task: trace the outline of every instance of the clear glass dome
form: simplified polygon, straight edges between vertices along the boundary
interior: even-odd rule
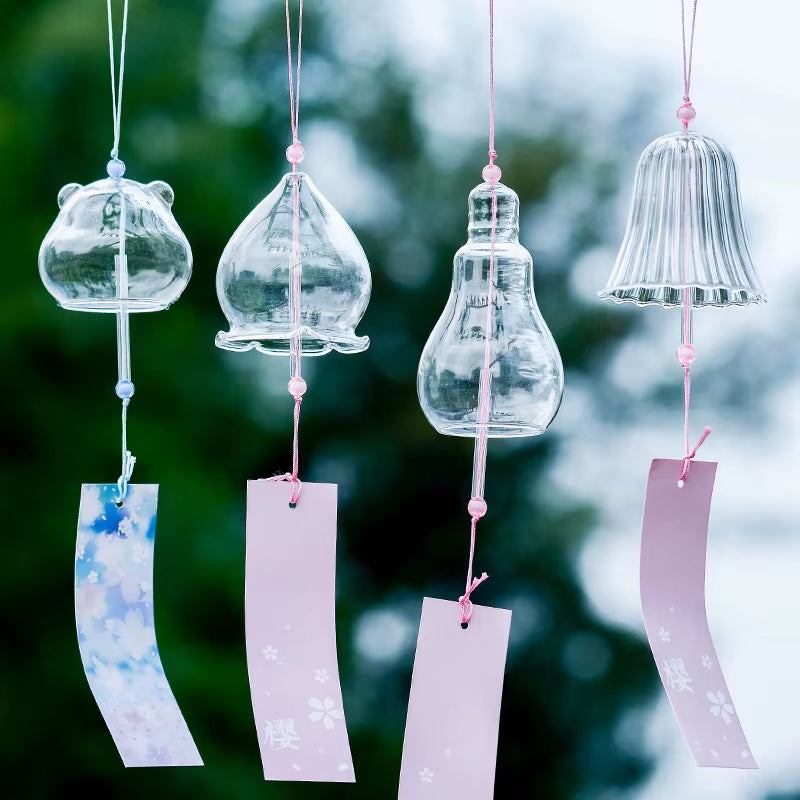
[[[691,288],[693,306],[727,306],[761,302],[767,299],[752,263],[742,216],[736,165],[729,151],[711,138],[689,131],[681,131],[662,136],[647,147],[639,160],[627,228],[612,275],[599,297],[645,305],[654,304],[669,307],[681,305],[684,288]]]
[[[561,403],[564,377],[560,354],[538,308],[533,291],[533,258],[519,242],[519,200],[515,192],[496,182],[497,218],[495,253],[495,282],[492,300],[490,403],[486,435],[493,438],[541,435],[554,418]],[[484,182],[470,192],[468,242],[455,254],[452,289],[443,313],[425,345],[419,365],[417,384],[420,403],[428,420],[439,433],[473,438],[478,430],[479,382],[485,359],[491,227],[492,186]]]
[[[39,270],[44,285],[62,307],[70,310],[117,313],[122,307],[129,312],[147,312],[165,309],[180,296],[191,276],[192,258],[190,245],[172,215],[173,191],[166,183],[157,181],[145,185],[131,180],[106,178],[84,186],[74,183],[63,186],[58,196],[60,212],[42,243],[39,254]],[[115,258],[119,255],[122,230],[127,267],[127,288],[118,286]]]
[[[371,292],[371,275],[364,251],[347,223],[317,189],[305,173],[287,173],[275,189],[248,215],[231,238],[222,255],[217,273],[217,293],[221,307],[230,324],[230,331],[217,333],[216,344],[221,348],[239,351],[254,348],[268,354],[290,355],[293,337],[302,337],[302,355],[321,355],[333,349],[343,353],[361,352],[369,346],[369,338],[356,336],[355,328],[365,312]],[[293,245],[293,200],[295,183],[298,190],[301,279],[299,331],[294,324],[290,310],[290,292]]]

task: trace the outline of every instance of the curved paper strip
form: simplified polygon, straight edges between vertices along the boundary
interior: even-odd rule
[[[684,736],[699,766],[757,768],[738,718],[718,660],[709,630],[705,602],[705,573],[708,524],[716,467],[714,462],[693,461],[683,489],[677,486],[683,460],[655,459],[651,464],[643,516],[640,585],[643,616],[649,642],[664,687]]]
[[[124,507],[117,508],[117,484],[98,485],[84,484],[82,488],[76,547],[75,576],[75,611],[80,650],[85,672],[92,692],[126,767],[202,765],[202,761],[164,674],[156,642],[153,615],[153,558],[158,485],[130,485]]]
[[[248,481],[247,537],[245,602],[247,659],[253,707],[265,780],[333,782],[355,782],[339,681],[335,628],[335,593],[337,485],[305,483],[296,509],[288,507],[292,489],[288,482]]]
[[[472,618],[466,631],[461,626],[461,609],[457,602],[425,597],[423,603],[405,732],[399,788],[398,800],[490,800],[493,796],[501,699],[511,617],[511,610],[474,605]]]

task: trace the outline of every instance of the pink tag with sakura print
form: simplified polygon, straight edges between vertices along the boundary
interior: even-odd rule
[[[651,464],[643,516],[640,582],[642,609],[648,638],[662,682],[684,736],[698,765],[755,769],[757,765],[748,745],[718,661],[709,630],[705,602],[705,578],[707,535],[711,501],[717,464],[713,462],[693,461],[683,487],[677,486],[684,460],[656,459]]]
[[[248,481],[245,607],[247,660],[254,714],[266,780],[332,782],[355,782],[339,680],[335,628],[335,595],[337,488],[334,484],[303,483],[301,496],[295,508],[289,506],[292,490],[291,482]]]
[[[493,798],[500,709],[511,616],[510,610],[474,605],[468,628],[461,629],[461,606],[456,602],[424,597],[413,673],[403,749],[398,799],[403,800],[489,800]]]

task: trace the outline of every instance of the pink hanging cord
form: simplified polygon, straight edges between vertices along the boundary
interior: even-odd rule
[[[681,0],[681,14],[684,88],[683,103],[678,109],[677,116],[684,126],[684,129],[688,129],[688,124],[696,117],[696,112],[690,100],[690,93],[693,59],[693,53],[698,0],[694,0],[693,4],[688,51],[687,49],[685,0]]]
[[[483,364],[480,376],[478,406],[478,420],[473,467],[473,492],[467,508],[471,521],[469,556],[465,592],[459,599],[462,627],[467,627],[473,613],[473,605],[470,599],[472,592],[489,577],[484,571],[479,579],[473,577],[474,558],[478,520],[486,514],[487,506],[484,497],[486,458],[487,454],[489,409],[491,400],[491,367],[493,332],[496,234],[498,209],[496,187],[501,177],[501,170],[495,163],[497,156],[495,148],[495,99],[494,76],[494,0],[489,1],[489,162],[482,170],[482,178],[491,187],[491,216],[489,266],[487,280],[486,340]]]
[[[689,421],[691,394],[691,365],[696,356],[696,351],[692,343],[692,288],[689,284],[691,280],[689,264],[692,257],[691,236],[691,177],[687,142],[685,160],[684,221],[684,275],[686,283],[682,295],[682,343],[676,351],[676,355],[684,370],[684,456],[678,486],[683,487],[689,472],[691,460],[695,457],[697,451],[711,432],[711,428],[705,427],[703,433],[694,448],[690,450]],[[697,6],[697,0],[693,4],[690,38],[687,55],[685,0],[681,0],[681,17],[683,54],[684,104],[679,107],[677,115],[686,130],[690,121],[695,118],[695,111],[690,100],[690,93]]]
[[[289,0],[285,0],[289,96],[290,106],[290,123],[292,134],[292,144],[287,148],[286,158],[292,165],[292,207],[293,211],[290,307],[293,329],[291,344],[291,376],[287,389],[294,399],[294,411],[292,472],[268,479],[278,481],[288,481],[292,483],[290,506],[294,508],[300,499],[302,484],[299,478],[299,428],[302,398],[307,390],[307,383],[302,377],[301,286],[301,266],[299,237],[300,221],[300,209],[298,165],[303,160],[305,153],[299,139],[300,78],[301,70],[303,0],[299,0],[297,59],[296,73],[293,69],[291,30]]]

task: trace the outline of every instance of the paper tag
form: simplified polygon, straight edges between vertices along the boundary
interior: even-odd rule
[[[84,669],[92,692],[126,767],[202,765],[202,761],[164,674],[156,642],[153,614],[153,559],[158,485],[130,485],[124,507],[117,508],[117,484],[101,485],[83,484],[82,489],[77,535],[75,569],[75,607],[78,638]]]
[[[404,740],[398,800],[432,800],[489,800],[493,798],[500,708],[511,616],[510,610],[475,605],[467,630],[461,628],[461,608],[457,602],[425,597],[423,603]]]
[[[266,780],[337,782],[355,782],[340,687],[335,632],[335,594],[337,487],[333,484],[303,483],[302,494],[296,508],[290,508],[291,483],[262,481],[248,481],[245,606],[247,658],[253,708]]]
[[[643,614],[649,643],[665,689],[684,736],[699,766],[758,768],[744,734],[717,658],[708,625],[705,603],[705,568],[709,514],[717,464],[713,462],[693,461],[683,489],[677,486],[683,460],[656,459],[652,461],[647,488],[643,520],[640,583]]]

